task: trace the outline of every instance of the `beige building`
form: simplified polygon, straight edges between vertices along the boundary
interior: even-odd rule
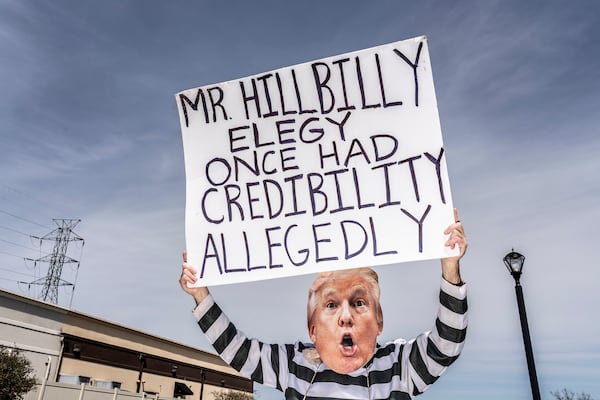
[[[131,398],[179,398],[212,400],[215,391],[232,390],[252,394],[252,382],[239,374],[220,359],[217,355],[88,315],[0,289],[0,345],[17,349],[30,360],[39,384],[26,396],[26,400],[80,399],[86,391],[86,399],[105,399],[130,398],[134,393],[139,395]],[[110,397],[95,396],[91,393],[108,393]],[[80,391],[72,396],[66,394],[70,390]]]

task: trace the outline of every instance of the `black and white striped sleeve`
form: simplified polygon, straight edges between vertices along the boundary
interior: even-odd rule
[[[456,286],[442,279],[439,297],[440,304],[434,328],[430,331],[419,336],[407,345],[402,356],[404,363],[408,368],[410,384],[412,388],[412,395],[418,395],[425,391],[431,384],[435,382],[446,369],[450,365],[457,359],[463,349],[467,326],[467,310],[466,285]]]
[[[243,375],[253,381],[281,390],[287,386],[287,356],[285,346],[266,344],[256,339],[248,339],[241,330],[240,332],[223,312],[212,296],[208,295],[193,311],[194,316],[198,322],[199,326],[216,351],[224,361]]]

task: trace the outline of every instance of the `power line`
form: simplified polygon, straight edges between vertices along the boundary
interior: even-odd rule
[[[0,241],[13,245],[19,247],[24,248],[26,249],[35,251],[39,251],[39,249],[36,249],[32,247],[30,247],[13,242],[2,239],[0,239]]]
[[[1,186],[17,195],[33,201],[43,205],[45,209],[52,207],[56,211],[60,210],[56,206],[56,204],[50,204],[47,197],[41,198],[32,194],[33,193],[28,193],[10,186],[2,183]]]
[[[24,259],[25,259],[24,257],[17,255],[6,252],[0,250],[0,253],[3,254],[19,258]]]
[[[29,277],[35,277],[34,275],[28,274],[21,272],[5,268],[1,268],[0,266],[0,270],[6,271],[17,274],[22,275]]]
[[[0,209],[1,214],[2,213],[10,216],[23,221],[26,222],[42,227],[48,229],[52,229],[46,226],[19,216],[6,211]]]
[[[13,282],[17,283],[21,283],[21,281],[13,280],[15,279],[4,278],[0,277],[0,280],[4,280]]]
[[[14,232],[19,234],[24,235],[29,237],[30,235],[26,233],[21,232],[15,229],[1,225],[0,224],[0,228]]]

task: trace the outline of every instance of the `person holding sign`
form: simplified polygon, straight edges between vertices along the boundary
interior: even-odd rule
[[[460,250],[457,256],[441,259],[442,273],[439,310],[433,329],[409,341],[398,339],[380,346],[376,342],[383,329],[383,315],[379,301],[379,288],[377,273],[368,267],[319,273],[309,292],[307,311],[308,333],[313,343],[267,344],[255,339],[248,338],[231,323],[205,287],[188,287],[196,282],[196,269],[188,263],[185,251],[180,284],[183,290],[194,298],[196,305],[193,313],[200,327],[223,360],[249,379],[282,391],[287,399],[409,399],[425,391],[458,357],[463,347],[467,322],[466,286],[461,279],[459,261],[465,253],[468,243],[461,223],[455,210],[455,222],[443,232],[449,237],[445,245],[453,249],[457,246]]]

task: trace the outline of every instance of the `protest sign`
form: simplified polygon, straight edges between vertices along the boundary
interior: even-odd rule
[[[411,39],[280,69],[232,81],[186,90],[176,95],[184,144],[186,179],[186,241],[189,263],[199,269],[199,285],[214,285],[259,280],[338,269],[445,257],[457,253],[444,247],[443,229],[453,222],[452,201],[426,37]]]

